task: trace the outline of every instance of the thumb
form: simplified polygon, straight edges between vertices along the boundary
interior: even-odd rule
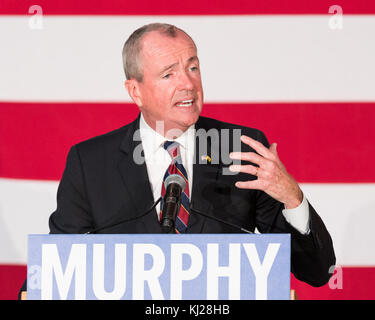
[[[277,143],[272,143],[269,149],[274,155],[278,155],[277,150]]]

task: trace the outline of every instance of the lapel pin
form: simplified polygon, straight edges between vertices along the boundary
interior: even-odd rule
[[[208,163],[211,163],[211,158],[207,155],[202,155],[201,158],[202,161],[207,160]]]

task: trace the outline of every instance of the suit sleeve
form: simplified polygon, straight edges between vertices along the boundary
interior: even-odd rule
[[[262,191],[257,191],[256,202],[256,226],[261,233],[291,233],[291,270],[296,278],[309,284],[316,287],[321,286],[327,283],[331,275],[329,272],[330,267],[336,264],[336,260],[332,240],[322,220],[309,202],[309,223],[310,233],[306,235],[302,234],[287,222],[282,212],[285,206]],[[269,147],[269,143],[263,133],[260,132],[258,140],[262,142],[265,146]]]
[[[91,212],[86,190],[85,183],[84,174],[77,146],[73,146],[68,154],[65,169],[57,191],[57,206],[56,211],[52,213],[49,219],[50,234],[71,233],[84,233],[93,229],[93,224],[90,212]]]

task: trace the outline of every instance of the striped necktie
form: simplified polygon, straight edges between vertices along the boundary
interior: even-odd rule
[[[190,211],[189,188],[187,172],[182,164],[182,161],[178,142],[172,141],[167,141],[163,143],[164,149],[167,150],[172,159],[172,161],[165,173],[163,180],[162,188],[161,192],[161,196],[164,197],[166,190],[164,184],[164,182],[169,175],[173,174],[177,174],[183,177],[186,183],[186,187],[183,191],[181,195],[181,204],[178,216],[175,223],[175,229],[176,233],[185,233],[187,228]],[[160,206],[160,219],[161,219],[163,204],[163,199]]]

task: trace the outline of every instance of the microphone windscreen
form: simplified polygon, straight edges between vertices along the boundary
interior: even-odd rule
[[[176,183],[180,186],[182,190],[185,190],[186,186],[186,184],[185,179],[181,176],[177,174],[171,174],[165,179],[164,184],[166,190],[171,183]]]

